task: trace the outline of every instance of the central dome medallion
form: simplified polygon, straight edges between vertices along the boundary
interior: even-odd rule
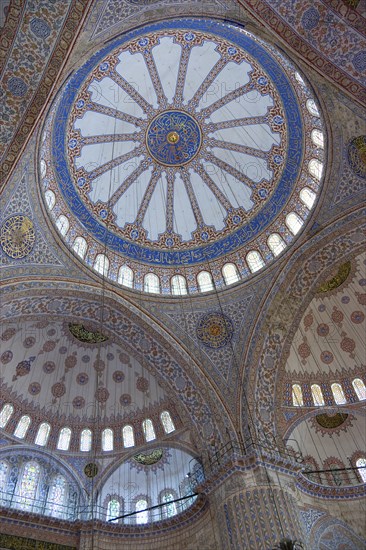
[[[153,158],[159,163],[166,166],[181,166],[186,164],[192,160],[198,152],[201,144],[201,132],[199,126],[192,116],[184,112],[175,110],[171,110],[162,113],[152,120],[147,131],[146,142],[148,150]]]

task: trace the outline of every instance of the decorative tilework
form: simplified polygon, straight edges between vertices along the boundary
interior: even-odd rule
[[[18,215],[9,218],[4,222],[0,229],[0,244],[5,253],[10,257],[14,259],[20,259],[28,255],[33,248],[35,240],[35,234],[32,220],[26,216]]]
[[[201,318],[196,328],[197,337],[202,343],[211,348],[217,349],[226,346],[231,341],[234,330],[233,324],[230,318],[220,312],[216,312],[212,313],[208,313]]]
[[[362,135],[352,139],[348,145],[348,161],[354,173],[358,176],[362,178],[366,179],[366,135]]]

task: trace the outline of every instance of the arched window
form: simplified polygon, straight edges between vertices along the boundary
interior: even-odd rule
[[[47,423],[42,423],[39,427],[35,440],[35,444],[42,446],[45,446],[47,443],[51,428],[51,426]]]
[[[303,221],[297,213],[293,212],[290,212],[286,217],[285,223],[293,235],[296,235],[300,230],[303,224]]]
[[[310,188],[306,187],[304,187],[300,192],[299,197],[300,195],[300,199],[305,205],[310,210],[313,206],[316,199],[316,194]]]
[[[357,378],[352,381],[352,383],[353,387],[359,400],[366,400],[366,388],[364,383],[361,379]]]
[[[310,114],[316,117],[319,117],[320,115],[317,107],[314,100],[312,99],[308,99],[306,103],[306,106]]]
[[[206,271],[201,271],[197,276],[197,281],[199,289],[201,292],[205,292],[209,291],[214,290],[214,287],[212,278],[210,273]]]
[[[356,467],[358,468],[358,472],[364,484],[365,482],[366,484],[366,458],[359,458],[356,462]]]
[[[0,505],[5,505],[7,500],[7,485],[8,477],[10,470],[9,463],[5,460],[0,460]]]
[[[298,81],[301,86],[305,86],[305,83],[303,79],[300,74],[296,71],[295,73],[295,77],[297,81]]]
[[[118,283],[123,285],[129,288],[133,288],[133,282],[134,274],[132,269],[126,265],[124,265],[120,267],[118,277]]]
[[[98,254],[95,259],[93,268],[98,272],[105,277],[107,277],[109,269],[109,261],[107,257],[103,254]]]
[[[46,204],[49,210],[51,211],[53,208],[55,204],[55,197],[54,193],[50,190],[47,190],[45,193],[45,198]]]
[[[152,440],[156,439],[156,436],[153,424],[151,420],[152,419],[146,419],[142,422],[142,426],[144,435],[146,442],[152,441]]]
[[[322,391],[319,385],[315,384],[313,384],[312,386],[311,384],[311,389],[313,401],[315,406],[324,406],[324,400],[323,396]]]
[[[102,435],[102,450],[105,451],[112,451],[114,447],[113,436],[113,430],[109,428],[107,428],[103,430]]]
[[[71,439],[71,429],[67,427],[65,427],[60,430],[57,446],[57,449],[65,451],[67,451],[69,448],[70,443]]]
[[[75,252],[77,254],[83,259],[85,256],[87,249],[87,244],[86,240],[82,237],[78,236],[80,237],[76,237],[76,238],[73,245],[73,249]]]
[[[135,445],[133,428],[129,425],[127,425],[123,427],[122,434],[123,440],[123,444],[125,448],[133,447]]]
[[[113,499],[110,499],[107,506],[107,510],[106,521],[111,521],[111,523],[117,523],[118,521],[119,520],[114,519],[121,515],[120,502],[115,498],[111,498]]]
[[[66,216],[62,215],[61,215],[57,218],[56,223],[56,225],[61,235],[66,236],[67,233],[69,229],[69,222]]]
[[[153,293],[157,294],[160,293],[160,284],[158,276],[152,273],[149,273],[145,275],[144,280],[144,291],[149,293]]]
[[[309,171],[312,176],[318,180],[321,178],[323,170],[323,164],[317,159],[311,159],[309,162]]]
[[[66,479],[62,475],[58,474],[59,475],[54,476],[52,480],[49,488],[46,506],[47,511],[50,516],[57,517],[61,518],[65,516],[66,509],[65,504],[66,499],[67,487]]]
[[[27,432],[31,422],[31,418],[29,416],[25,415],[20,418],[20,419],[14,432],[14,436],[19,437],[17,438],[23,439],[25,436]]]
[[[181,275],[174,275],[171,279],[171,290],[173,295],[186,295],[187,293],[187,286],[185,277]]]
[[[85,429],[81,431],[80,442],[80,451],[85,452],[87,452],[91,450],[92,442],[92,431],[89,429]]]
[[[175,427],[170,414],[168,411],[163,411],[160,415],[160,417],[163,427],[165,433],[168,434],[174,431]]]
[[[337,383],[333,383],[331,386],[332,393],[336,404],[344,404],[347,402],[341,385]]]
[[[148,523],[148,511],[145,509],[149,506],[146,499],[138,499],[135,506],[135,511],[138,512],[135,516],[136,520],[136,524],[144,524]]]
[[[247,254],[246,259],[247,263],[251,272],[253,273],[261,269],[265,266],[265,263],[258,251],[251,251]]]
[[[268,237],[267,244],[274,256],[278,256],[286,247],[286,244],[282,237],[277,233],[273,233]]]
[[[295,383],[292,387],[292,400],[293,406],[303,406],[303,400],[302,389],[300,385],[296,384]]]
[[[169,491],[164,491],[164,492],[161,497],[161,503],[165,505],[161,507],[161,514],[163,519],[167,519],[176,515],[177,514],[177,510],[176,503],[171,501],[175,500],[176,497],[173,492],[168,490]]]
[[[32,510],[36,502],[37,492],[37,488],[40,478],[40,474],[41,472],[39,464],[35,461],[30,461],[25,464],[21,478],[17,488],[15,500],[15,506],[25,510]]]
[[[223,266],[222,271],[223,277],[226,285],[228,285],[232,284],[236,282],[240,279],[238,271],[236,265],[232,263],[228,263]]]
[[[323,149],[324,147],[324,137],[323,132],[318,129],[313,129],[311,133],[311,138],[314,144],[315,145],[320,148]]]
[[[5,428],[5,427],[10,419],[14,411],[14,408],[12,404],[6,403],[3,407],[0,413],[0,428]]]

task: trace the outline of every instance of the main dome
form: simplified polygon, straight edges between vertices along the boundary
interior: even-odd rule
[[[43,193],[59,232],[69,246],[89,265],[112,280],[139,290],[178,294],[208,290],[234,282],[261,268],[286,248],[303,224],[314,202],[320,183],[323,155],[323,137],[319,112],[307,86],[295,68],[280,54],[242,29],[223,23],[199,19],[181,19],[148,26],[125,35],[110,43],[85,63],[66,83],[46,121],[40,152],[40,169]]]

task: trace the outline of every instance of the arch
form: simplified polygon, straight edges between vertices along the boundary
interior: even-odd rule
[[[66,516],[67,484],[65,477],[60,474],[56,474],[52,479],[49,488],[47,500],[46,504],[46,508],[47,514],[53,517],[57,517],[62,518]]]
[[[285,222],[287,226],[293,235],[295,235],[301,230],[303,223],[303,221],[297,213],[293,212],[290,212],[286,217]]]
[[[149,511],[145,509],[148,507],[148,501],[146,497],[139,497],[135,504],[135,511],[138,512],[135,516],[135,520],[136,524],[140,524],[139,525],[148,523],[149,519]]]
[[[151,419],[147,418],[148,419],[143,420],[142,425],[144,435],[146,442],[149,442],[155,439],[156,439],[155,429],[154,428],[153,423]]]
[[[87,452],[91,450],[92,444],[92,432],[90,429],[86,428],[87,429],[83,429],[80,435],[80,451],[83,452]]]
[[[320,114],[316,104],[314,100],[310,98],[306,102],[306,107],[310,114],[318,118],[320,117]]]
[[[273,233],[268,237],[267,242],[268,246],[273,254],[277,256],[286,248],[286,244],[282,237],[277,233]]]
[[[310,188],[306,187],[304,187],[300,192],[299,196],[304,205],[310,210],[311,210],[315,202],[316,198],[316,194]]]
[[[135,445],[134,433],[133,428],[131,425],[127,425],[123,427],[122,432],[123,444],[125,448],[134,447]]]
[[[114,447],[114,436],[113,431],[111,428],[107,428],[102,431],[102,450],[105,451],[112,451]]]
[[[298,384],[293,384],[292,387],[292,400],[293,406],[303,406],[303,398],[302,389],[300,385]]]
[[[197,276],[197,281],[199,289],[202,292],[206,292],[214,290],[214,286],[212,277],[210,273],[206,271],[201,271]]]
[[[73,245],[73,249],[77,255],[84,259],[88,248],[86,240],[83,237],[79,236],[75,238]]]
[[[159,499],[159,503],[164,505],[161,508],[161,515],[162,519],[168,519],[174,516],[178,513],[177,506],[176,502],[170,502],[178,498],[177,492],[172,489],[167,488],[160,492]]]
[[[309,161],[309,172],[315,179],[319,181],[321,178],[323,171],[323,163],[318,160],[319,159],[314,159],[314,158]]]
[[[117,523],[119,519],[114,519],[121,515],[123,513],[123,509],[121,507],[121,503],[119,498],[115,497],[110,497],[109,501],[107,503],[106,521],[109,522],[113,523]]]
[[[364,382],[359,378],[355,378],[352,382],[353,387],[357,396],[360,401],[362,400],[366,400],[366,388]]]
[[[347,403],[347,401],[344,394],[343,389],[341,385],[337,383],[333,383],[331,386],[332,393],[336,404],[343,404]]]
[[[37,460],[32,460],[25,463],[24,467],[16,488],[15,495],[15,507],[25,510],[29,510],[30,511],[35,509],[37,505],[37,491],[41,473],[41,468]]]
[[[102,254],[98,254],[95,259],[94,261],[93,268],[99,273],[105,277],[109,276],[108,275],[109,267],[109,261],[106,255]]]
[[[248,265],[251,272],[253,273],[261,269],[265,266],[265,263],[262,257],[258,251],[250,251],[246,256],[246,261]]]
[[[166,410],[161,412],[160,417],[163,427],[165,433],[168,434],[174,431],[175,431],[175,427],[169,411],[166,411]]]
[[[238,271],[237,266],[233,263],[226,263],[222,268],[222,273],[224,280],[225,284],[228,285],[232,284],[240,280],[239,272]]]
[[[57,219],[56,222],[56,226],[62,236],[66,236],[67,232],[68,234],[69,227],[69,223],[68,219],[65,215],[61,214]]]
[[[39,445],[40,446],[46,446],[50,433],[51,429],[51,425],[46,422],[45,422],[41,424],[40,424],[35,440],[35,444]]]
[[[16,427],[14,432],[14,436],[19,437],[17,438],[22,439],[25,437],[31,423],[31,417],[27,415],[23,415],[20,419]]]
[[[318,384],[312,384],[311,386],[311,390],[313,402],[315,406],[323,406],[325,405],[323,395],[321,388]]]
[[[118,283],[129,288],[132,288],[133,286],[134,273],[132,269],[128,266],[124,265],[120,267],[118,274]]]
[[[52,210],[55,205],[56,200],[55,195],[52,190],[47,190],[45,193],[45,198],[46,204],[49,210],[52,211]]]
[[[311,133],[311,138],[314,145],[322,149],[324,148],[324,135],[322,131],[318,129],[313,129]]]
[[[149,273],[145,275],[144,280],[144,291],[148,293],[160,294],[160,283],[159,279],[157,275],[153,273]]]
[[[72,432],[70,428],[68,427],[64,427],[60,430],[57,445],[57,449],[61,450],[66,451],[69,449],[71,438]]]
[[[0,413],[0,428],[5,428],[11,417],[13,415],[14,409],[13,405],[9,403],[5,403],[7,404],[4,404]]]
[[[179,275],[174,275],[171,279],[171,291],[173,295],[186,295],[187,293],[187,284],[186,280],[184,276],[177,274]]]

